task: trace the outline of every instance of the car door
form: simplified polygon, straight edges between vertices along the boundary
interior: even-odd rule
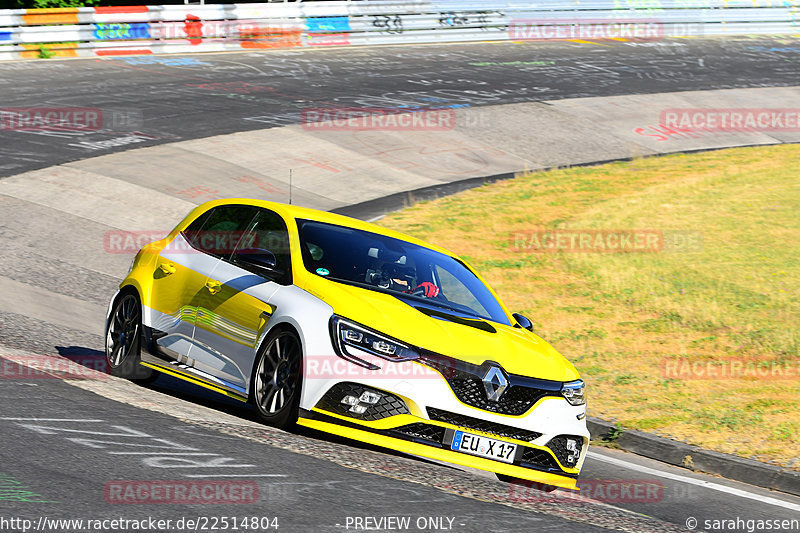
[[[153,287],[158,299],[168,302],[171,313],[167,318],[174,322],[166,335],[154,334],[157,357],[170,363],[170,370],[213,382],[212,376],[203,370],[207,357],[204,350],[197,347],[193,339],[197,321],[209,320],[207,310],[211,296],[219,290],[219,286],[209,283],[210,276],[221,259],[229,255],[255,215],[257,209],[251,206],[226,205],[213,208],[196,220],[173,241],[161,255],[168,264],[157,267],[164,272],[164,279],[175,281],[162,283]]]
[[[233,252],[219,261],[210,275],[207,284],[219,289],[209,294],[198,314],[194,331],[194,366],[211,374],[226,386],[241,394],[246,395],[250,375],[257,350],[268,322],[274,310],[271,299],[282,285],[291,284],[291,275],[288,232],[283,218],[270,210],[259,209]],[[266,268],[255,259],[266,257],[274,260],[274,268]]]
[[[194,221],[159,253],[153,275],[152,290],[148,308],[144,310],[149,316],[146,322],[150,327],[149,356],[143,352],[143,359],[156,363],[179,361],[185,361],[189,354],[194,327],[197,300],[206,282],[207,276],[203,271],[212,269],[219,259],[209,255],[197,244],[202,235],[202,228],[209,219],[212,209],[202,214]]]

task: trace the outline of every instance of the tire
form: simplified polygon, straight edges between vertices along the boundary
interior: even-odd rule
[[[144,383],[152,382],[158,376],[153,370],[140,365],[142,338],[141,307],[137,294],[133,291],[127,291],[120,294],[111,311],[105,333],[105,344],[106,360],[111,375]]]
[[[260,420],[265,423],[286,430],[293,429],[297,421],[302,387],[302,345],[296,333],[288,329],[282,329],[270,333],[258,353],[252,375],[250,401],[254,406]]]
[[[521,485],[539,490],[545,493],[550,493],[557,489],[558,487],[551,485],[536,482],[502,474],[496,474],[498,480],[517,485]]]

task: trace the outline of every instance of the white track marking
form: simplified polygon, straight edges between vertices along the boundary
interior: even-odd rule
[[[796,504],[770,497],[753,493],[747,491],[681,475],[662,471],[628,462],[592,452],[588,452],[588,456],[599,461],[615,465],[626,469],[633,470],[651,475],[686,483],[748,499],[796,511],[800,511],[800,504]]]
[[[287,475],[277,474],[184,474],[185,477],[194,478],[219,477],[249,477],[288,477]]]
[[[94,423],[105,422],[104,420],[96,419],[81,419],[59,418],[47,418],[25,417],[0,417],[0,420],[13,421],[26,421],[49,422],[92,422]]]
[[[218,456],[221,455],[217,453],[203,452],[175,452],[153,451],[147,452],[106,452],[112,455],[148,455],[173,456]]]

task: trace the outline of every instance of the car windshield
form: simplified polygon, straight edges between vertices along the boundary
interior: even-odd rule
[[[298,228],[305,267],[309,272],[336,281],[394,295],[412,306],[423,308],[435,307],[462,316],[485,319],[508,325],[509,321],[502,307],[485,285],[463,264],[451,256],[408,242],[374,233],[336,225],[306,220],[298,220]]]

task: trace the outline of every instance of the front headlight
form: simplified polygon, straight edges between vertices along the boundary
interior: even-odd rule
[[[338,355],[352,362],[371,369],[380,368],[358,357],[360,351],[395,362],[411,360],[419,358],[419,352],[413,348],[385,335],[379,333],[366,327],[334,315],[331,320],[331,336]]]
[[[561,393],[570,404],[575,406],[582,405],[586,403],[584,394],[585,390],[585,384],[582,379],[566,383],[562,387]]]

